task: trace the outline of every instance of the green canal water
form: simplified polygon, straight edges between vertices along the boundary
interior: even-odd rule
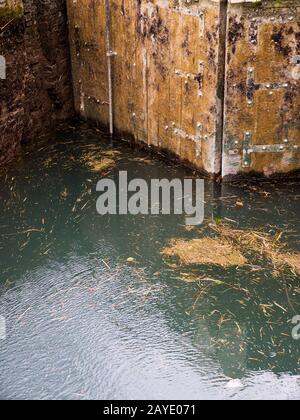
[[[101,176],[86,165],[83,158],[91,150],[99,150],[100,155],[110,150],[110,143],[97,131],[81,126],[62,130],[48,139],[38,141],[33,148],[26,146],[22,158],[0,174],[0,315],[6,319],[6,338],[0,341],[0,398],[5,399],[223,399],[271,398],[296,399],[300,397],[300,342],[292,339],[292,318],[300,312],[300,278],[289,272],[276,277],[269,266],[246,266],[235,270],[204,266],[191,268],[176,266],[163,259],[160,252],[173,238],[195,238],[202,234],[205,227],[187,230],[183,216],[98,216],[96,210],[96,184]],[[234,184],[221,186],[207,180],[205,190],[205,218],[231,221],[238,228],[263,229],[268,232],[283,232],[282,240],[294,251],[300,251],[299,235],[300,231],[299,214],[300,184],[291,182],[258,185]],[[107,172],[109,177],[116,178],[121,170],[127,170],[130,178],[190,178],[191,172],[116,142],[113,146],[115,165]],[[199,281],[187,282],[191,272]],[[243,208],[236,208],[237,199],[245,203]],[[201,283],[203,277],[218,281]]]

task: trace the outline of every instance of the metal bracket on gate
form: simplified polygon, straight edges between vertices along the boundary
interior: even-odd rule
[[[244,137],[243,148],[243,159],[242,166],[245,167],[250,167],[251,165],[251,154],[253,151],[253,149],[251,149],[252,139],[252,135],[250,132],[246,132]]]
[[[294,144],[288,139],[284,139],[283,144],[259,145],[252,145],[252,133],[248,131],[249,132],[245,132],[243,146],[243,158],[242,165],[245,169],[251,167],[252,161],[252,153],[274,153],[295,152],[300,151],[300,147]]]
[[[188,1],[180,1],[180,5],[171,5],[171,7],[173,11],[182,15],[191,16],[198,18],[199,18],[199,37],[201,38],[204,36],[205,32],[205,18],[204,11],[200,9],[199,8],[198,4],[196,8],[187,7],[189,3],[191,7],[191,1],[187,0]]]
[[[109,51],[106,53],[107,57],[110,57],[117,56],[117,52],[113,51]]]
[[[190,140],[194,142],[201,142],[202,140],[202,125],[200,124],[197,125],[196,134],[197,135],[193,135],[189,134],[185,131],[180,128],[176,127],[175,123],[173,123],[172,126],[173,133],[178,137],[184,139]],[[168,128],[170,127],[166,127],[166,130],[170,129]]]

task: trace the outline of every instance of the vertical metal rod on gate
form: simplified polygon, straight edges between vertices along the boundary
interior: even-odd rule
[[[112,51],[111,44],[111,24],[110,9],[109,0],[105,0],[105,5],[106,27],[105,31],[106,35],[106,53],[107,57],[108,75],[108,79],[109,101],[109,129],[111,137],[114,133],[114,127],[113,104],[113,96],[112,73],[112,57],[117,54]]]

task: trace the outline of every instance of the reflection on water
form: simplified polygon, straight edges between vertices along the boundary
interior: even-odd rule
[[[275,278],[270,267],[243,267],[239,269],[224,269],[212,267],[175,267],[162,259],[160,251],[173,238],[193,238],[205,234],[205,228],[187,231],[183,216],[97,216],[95,206],[97,196],[95,188],[99,175],[86,165],[83,157],[92,150],[98,150],[101,157],[110,148],[98,132],[81,127],[67,130],[54,136],[51,141],[40,141],[34,150],[28,148],[23,158],[7,171],[1,173],[0,252],[0,315],[6,318],[6,339],[0,341],[0,398],[81,398],[116,399],[149,398],[300,398],[300,342],[291,338],[293,316],[300,312],[300,278],[289,273]],[[219,185],[206,181],[206,220],[213,218],[232,221],[237,228],[264,228],[270,232],[284,231],[283,238],[292,250],[299,251],[299,209],[300,187],[296,183],[255,185]],[[116,165],[109,165],[106,169],[110,176],[116,178],[120,170],[127,170],[131,178],[183,178],[192,174],[181,168],[158,161],[141,152],[123,146],[118,148],[117,159],[109,152]],[[222,282],[186,282],[191,275],[195,278],[205,276]],[[243,208],[236,208],[237,199],[245,203]],[[135,265],[127,263],[129,257],[136,259]]]

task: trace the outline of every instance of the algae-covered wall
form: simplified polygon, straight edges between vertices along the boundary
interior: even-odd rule
[[[37,135],[45,132],[58,121],[69,117],[73,111],[73,100],[71,84],[66,12],[65,0],[0,0],[0,50],[2,74],[0,81],[0,164],[17,155],[20,150],[22,141],[33,139]],[[6,64],[5,73],[3,70],[4,64]]]

